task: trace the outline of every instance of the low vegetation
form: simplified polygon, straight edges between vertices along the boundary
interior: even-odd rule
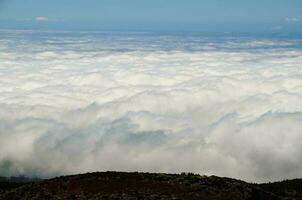
[[[113,172],[102,172],[60,177],[43,181],[35,180],[19,182],[14,182],[0,179],[0,200],[5,199],[15,200],[54,199],[69,200],[84,199],[100,200],[107,199],[124,199],[128,200],[149,199],[175,199],[188,199],[192,200],[196,199],[215,200],[251,200],[255,199],[264,200],[274,200],[301,199],[302,181],[297,179],[297,180],[274,183],[256,185],[247,183],[242,181],[228,178],[222,178],[214,176],[202,176],[190,173],[174,174],[133,173]]]

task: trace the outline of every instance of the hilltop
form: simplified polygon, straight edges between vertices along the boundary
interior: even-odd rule
[[[5,182],[0,183],[0,200],[9,199],[13,200],[32,199],[111,199],[176,199],[188,199],[192,200],[196,199],[215,200],[251,200],[255,199],[264,200],[302,199],[302,181],[300,179],[275,183],[261,184],[252,184],[242,181],[234,179],[211,176],[202,176],[190,173],[174,174],[135,173],[113,172],[97,172],[78,175],[64,176],[52,179],[40,181],[35,181],[27,183],[21,183],[14,185],[11,183],[10,187],[5,187]]]

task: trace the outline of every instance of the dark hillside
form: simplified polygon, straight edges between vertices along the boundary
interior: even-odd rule
[[[61,177],[56,178],[39,182],[25,184],[19,187],[5,190],[0,193],[0,199],[22,200],[23,199],[155,199],[188,199],[192,200],[196,199],[215,200],[251,200],[255,199],[264,200],[277,200],[286,199],[287,196],[276,192],[275,188],[280,187],[279,183],[270,188],[269,185],[257,185],[251,184],[238,180],[227,178],[222,178],[214,176],[209,177],[192,174],[163,174],[141,173],[105,172],[101,173],[92,173]],[[301,188],[300,184],[288,187],[297,191]]]
[[[0,175],[0,194],[4,192],[5,191],[16,188],[20,187],[29,183],[37,182],[41,180],[39,179],[35,179],[23,177],[8,177],[10,178],[2,177]]]
[[[258,185],[265,190],[273,193],[286,199],[293,200],[298,200],[302,199],[302,179],[296,179],[292,180],[288,180],[280,182],[270,183],[264,184]]]

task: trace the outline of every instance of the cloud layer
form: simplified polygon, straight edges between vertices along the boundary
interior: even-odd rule
[[[250,181],[269,181],[302,176],[302,59],[301,40],[294,39],[221,38],[166,36],[143,34],[92,33],[1,31],[0,52],[0,175],[16,175],[20,174],[47,177],[63,174],[105,170],[167,172],[179,172],[186,171],[239,178]]]

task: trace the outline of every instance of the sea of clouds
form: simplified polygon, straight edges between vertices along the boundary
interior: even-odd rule
[[[66,32],[0,31],[0,175],[5,176],[19,175],[49,177],[65,174],[112,170],[127,171],[170,172],[168,173],[191,172],[210,175],[226,176],[260,182],[302,177],[302,39],[288,38],[203,37],[199,36],[161,35],[142,33]]]

